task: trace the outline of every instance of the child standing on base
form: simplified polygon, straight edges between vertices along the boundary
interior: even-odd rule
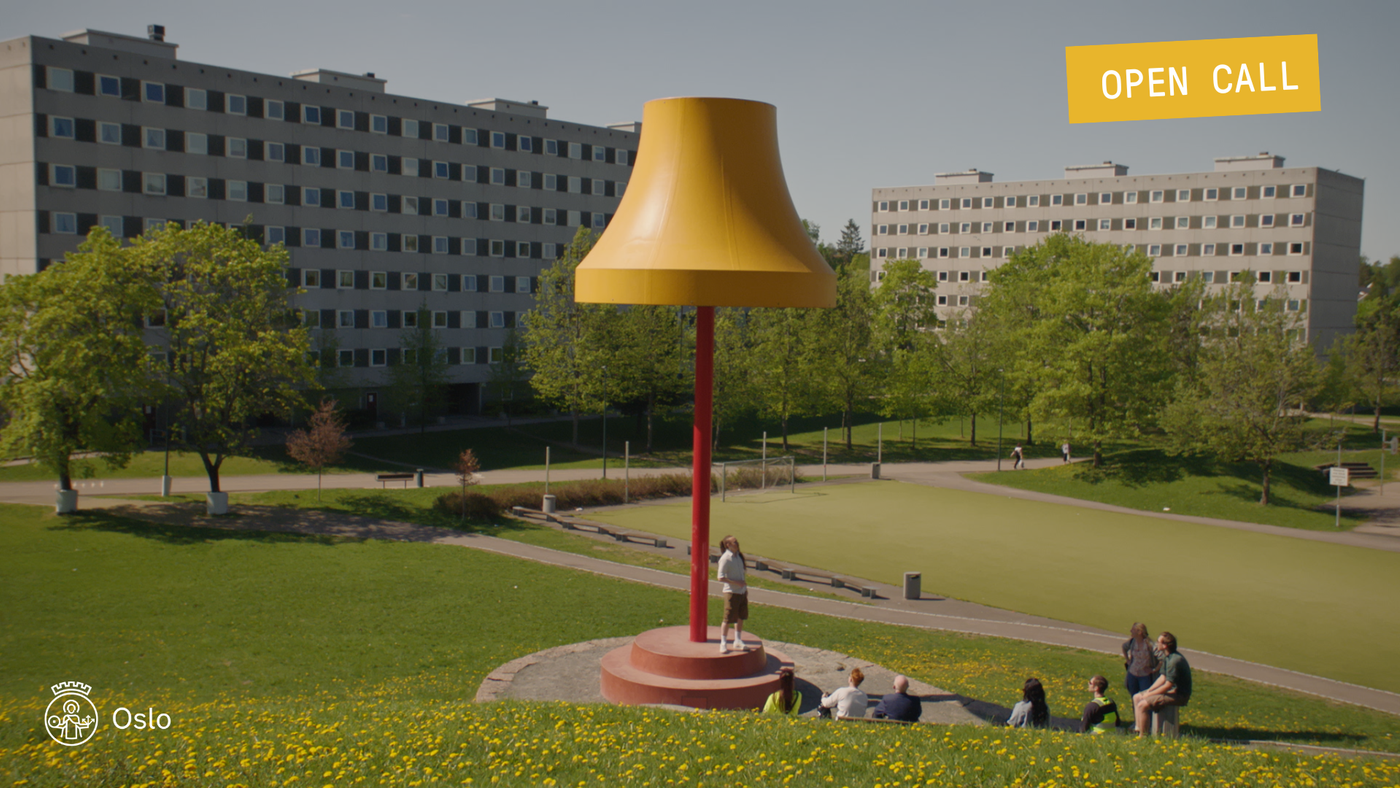
[[[724,612],[720,632],[720,653],[729,653],[730,647],[726,642],[730,624],[736,625],[732,648],[737,651],[747,650],[742,641],[743,626],[748,614],[745,574],[745,560],[736,537],[731,534],[721,539],[721,546],[724,551],[718,562],[717,579],[723,583]]]

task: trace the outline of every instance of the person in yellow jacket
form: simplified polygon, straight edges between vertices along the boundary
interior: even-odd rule
[[[779,690],[773,693],[768,697],[762,710],[763,713],[772,713],[796,716],[800,711],[802,700],[802,694],[794,690],[794,669],[784,667],[779,672]]]
[[[1089,688],[1094,694],[1093,699],[1084,707],[1081,722],[1081,731],[1098,735],[1115,732],[1119,724],[1119,718],[1116,703],[1104,695],[1109,685],[1107,679],[1101,675],[1096,675],[1089,681]]]

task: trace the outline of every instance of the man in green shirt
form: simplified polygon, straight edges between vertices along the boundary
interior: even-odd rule
[[[1157,640],[1158,648],[1167,655],[1162,662],[1162,673],[1151,686],[1133,697],[1136,727],[1138,735],[1148,735],[1151,712],[1167,706],[1186,706],[1192,693],[1192,678],[1190,666],[1184,657],[1177,652],[1176,638],[1169,632],[1162,632]]]

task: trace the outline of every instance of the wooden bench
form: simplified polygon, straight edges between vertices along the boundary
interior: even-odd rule
[[[401,473],[383,473],[377,474],[376,481],[380,483],[382,489],[387,482],[395,482],[402,481],[406,490],[408,483],[416,478],[416,474],[409,472],[403,472]]]

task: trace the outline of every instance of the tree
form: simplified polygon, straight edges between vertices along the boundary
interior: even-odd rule
[[[875,341],[882,354],[884,378],[881,414],[889,418],[914,420],[913,441],[917,442],[917,420],[933,413],[936,404],[935,355],[940,347],[932,332],[938,321],[935,309],[936,278],[915,260],[895,260],[884,265],[884,276],[873,295],[875,312]]]
[[[0,432],[0,452],[5,456],[26,456],[57,475],[61,491],[72,491],[73,476],[92,473],[89,465],[74,466],[72,456],[79,451],[98,451],[112,468],[124,466],[141,443],[140,403],[153,401],[148,381],[152,361],[143,337],[142,318],[158,323],[161,317],[156,293],[140,269],[130,264],[125,249],[102,227],[94,229],[76,253],[34,275],[10,277],[0,288],[0,345],[5,382],[0,388],[0,407],[9,416]]]
[[[685,327],[678,307],[650,305],[634,305],[618,310],[609,309],[598,312],[591,335],[598,358],[609,369],[607,399],[625,413],[636,415],[646,434],[645,451],[652,451],[654,436],[654,417],[658,408],[670,406],[685,400],[691,388],[691,369],[687,362]]]
[[[1303,448],[1306,416],[1300,404],[1314,393],[1321,381],[1314,351],[1302,340],[1296,319],[1284,309],[1286,291],[1257,304],[1251,285],[1236,284],[1206,301],[1204,322],[1208,333],[1201,348],[1198,379],[1180,384],[1162,422],[1176,450],[1206,452],[1226,462],[1255,462],[1262,474],[1261,506],[1269,503],[1273,463],[1278,454]]]
[[[449,367],[445,351],[432,324],[432,313],[422,304],[415,314],[414,326],[401,331],[399,361],[387,367],[384,379],[386,405],[390,411],[406,414],[410,409],[417,410],[420,433],[425,432],[429,414],[437,412],[444,404],[446,387],[449,381]]]
[[[813,352],[825,403],[841,409],[847,449],[852,450],[852,433],[854,413],[858,407],[863,406],[874,392],[876,380],[874,373],[877,349],[874,340],[873,324],[875,315],[874,304],[865,272],[848,268],[842,269],[838,276],[837,304],[835,308],[816,311],[812,322],[815,341]]]
[[[812,350],[814,342],[812,309],[753,309],[750,314],[751,327],[753,388],[756,392],[759,411],[779,420],[781,427],[783,451],[788,451],[788,426],[790,418],[812,412],[816,408],[819,386],[812,369]]]
[[[490,383],[495,389],[500,400],[502,413],[507,416],[507,425],[510,424],[510,404],[514,399],[520,387],[528,378],[528,371],[523,362],[519,334],[514,327],[507,331],[505,339],[500,349],[499,357],[491,360],[489,365]]]
[[[480,462],[471,448],[467,448],[462,451],[454,462],[453,469],[457,476],[462,489],[461,499],[462,507],[461,519],[465,522],[467,511],[467,488],[477,482],[477,474],[480,469]]]
[[[721,431],[724,426],[755,409],[757,397],[754,382],[754,374],[751,323],[751,314],[744,309],[716,308],[714,320],[714,342],[712,419],[713,449],[718,450]]]
[[[533,373],[531,385],[542,400],[571,413],[573,422],[573,444],[579,444],[579,413],[597,409],[600,404],[602,363],[597,360],[597,333],[604,312],[617,312],[612,306],[576,303],[574,286],[575,269],[592,248],[597,236],[582,225],[562,256],[542,274],[534,308],[523,317],[523,362]]]
[[[860,228],[853,218],[848,220],[835,247],[835,255],[840,265],[850,265],[856,256],[865,252],[864,240],[861,236]]]
[[[1373,432],[1379,433],[1381,409],[1395,397],[1397,375],[1400,371],[1400,292],[1390,292],[1384,279],[1378,278],[1373,281],[1370,293],[1361,302],[1355,319],[1356,331],[1342,341],[1341,348],[1347,383],[1373,410]]]
[[[325,399],[310,417],[307,429],[295,431],[289,435],[286,441],[287,452],[295,460],[314,469],[318,476],[318,503],[321,499],[322,476],[324,467],[338,463],[354,442],[345,435],[346,424],[337,410],[337,402],[332,399]]]
[[[934,357],[936,386],[935,391],[944,412],[968,417],[970,422],[970,446],[977,447],[977,416],[995,407],[995,396],[1002,376],[998,371],[999,360],[995,351],[990,317],[965,309],[950,318],[940,338],[940,345]]]
[[[211,492],[219,493],[219,470],[225,458],[245,452],[258,431],[254,421],[268,414],[289,414],[302,404],[301,391],[314,385],[314,372],[308,361],[308,335],[290,304],[295,289],[287,285],[287,254],[280,245],[266,249],[237,230],[200,222],[185,230],[173,224],[148,232],[125,251],[134,266],[151,278],[159,293],[164,323],[161,330],[169,364],[164,388],[178,404],[171,418],[181,447],[199,454],[209,479]]]
[[[1093,467],[1101,465],[1104,440],[1136,436],[1152,423],[1169,393],[1172,361],[1163,344],[1171,305],[1168,296],[1154,291],[1150,278],[1152,262],[1146,255],[1109,244],[1094,243],[1059,233],[1023,251],[991,273],[991,283],[979,308],[1003,326],[1016,354],[1007,372],[1022,379],[1033,377],[1038,381],[1028,409],[1037,420],[1073,419],[1093,446]]]

